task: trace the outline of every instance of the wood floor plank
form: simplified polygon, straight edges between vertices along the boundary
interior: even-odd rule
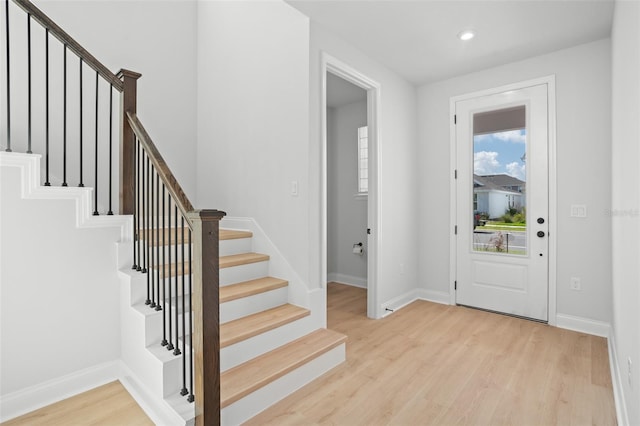
[[[563,425],[581,424],[616,425],[605,339],[516,318],[460,307],[417,301],[381,320],[366,319],[366,290],[330,283],[328,287],[328,327],[349,336],[346,363],[253,418],[247,425],[329,424],[338,425]]]
[[[64,426],[87,425],[114,426],[121,425],[140,426],[153,425],[153,423],[118,380],[83,393],[3,423],[2,426]]]

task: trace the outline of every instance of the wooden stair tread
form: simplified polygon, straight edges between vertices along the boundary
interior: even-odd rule
[[[288,286],[288,281],[277,278],[269,277],[262,278],[238,283],[231,285],[220,287],[220,303],[226,302],[250,296],[269,291]]]
[[[219,240],[229,240],[236,239],[251,238],[253,235],[253,233],[249,231],[238,230],[224,229],[220,229],[219,234]]]
[[[264,254],[256,253],[244,253],[240,254],[219,257],[219,267],[224,268],[254,263],[269,260],[269,256]],[[184,263],[180,262],[177,265],[176,263],[161,265],[154,265],[152,269],[157,269],[161,268],[164,269],[164,276],[166,277],[170,276],[183,275],[183,269],[186,274],[190,273],[190,269],[189,262]]]
[[[257,253],[252,252],[248,253],[244,253],[225,256],[221,256],[219,262],[219,266],[221,269],[224,268],[242,265],[265,261],[269,260],[270,257],[268,255]]]
[[[223,348],[276,328],[304,317],[310,315],[310,311],[306,309],[290,304],[283,304],[283,305],[254,314],[231,321],[220,325],[220,347]]]
[[[188,243],[189,239],[189,228],[187,227],[183,228],[180,227],[176,228],[161,228],[156,231],[156,229],[151,230],[147,229],[140,232],[140,239],[145,240],[149,238],[153,238],[153,245],[172,245],[176,243],[182,243],[183,240],[182,235],[184,229],[184,241]],[[252,238],[253,235],[251,231],[219,229],[219,240],[228,240],[248,238]]]
[[[346,341],[347,336],[328,329],[320,329],[278,348],[222,373],[220,378],[221,384],[221,407],[225,407],[239,400],[249,394],[283,376],[336,347]]]

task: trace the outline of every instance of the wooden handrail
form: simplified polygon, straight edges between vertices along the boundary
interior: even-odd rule
[[[183,217],[189,222],[190,228],[193,228],[188,214],[194,210],[193,206],[185,193],[163,158],[144,127],[135,114],[130,112],[126,112],[126,116],[129,123],[140,143],[144,149],[157,172],[179,209]]]
[[[83,60],[88,65],[93,69],[115,88],[122,93],[124,84],[105,66],[43,12],[28,0],[13,0],[13,2],[21,8],[46,29],[62,43]]]

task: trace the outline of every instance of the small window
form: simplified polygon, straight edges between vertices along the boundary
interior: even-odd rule
[[[479,194],[475,193],[473,195],[473,208],[474,212],[477,212],[478,210],[478,195]]]
[[[368,130],[366,126],[358,128],[358,194],[368,194]]]

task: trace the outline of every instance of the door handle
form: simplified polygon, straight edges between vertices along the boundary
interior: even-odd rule
[[[538,237],[541,238],[545,236],[545,233],[542,231],[538,231],[537,234]]]
[[[543,224],[545,222],[544,218],[540,217],[537,219],[537,223],[539,224]]]

